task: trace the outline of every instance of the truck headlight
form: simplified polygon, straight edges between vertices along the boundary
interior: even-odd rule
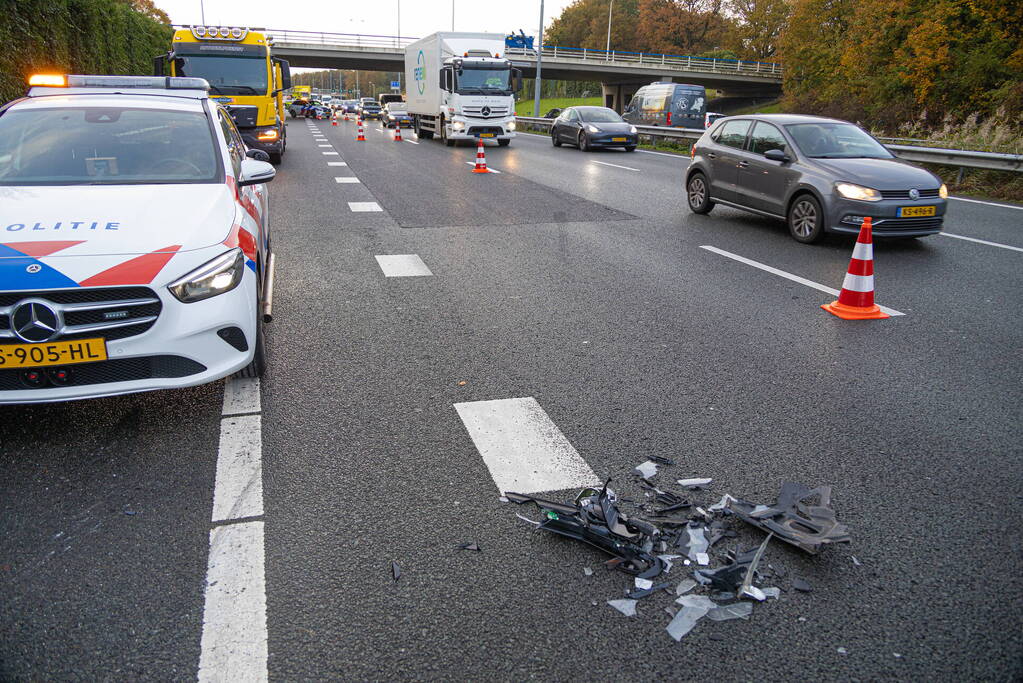
[[[453,131],[465,131],[465,122],[460,121],[456,121],[451,124]]]
[[[939,197],[943,199],[947,199],[949,195],[947,186],[943,183],[939,189]]]
[[[840,182],[835,184],[835,188],[838,193],[845,198],[864,201],[880,201],[882,197],[879,191],[873,189],[849,183]]]
[[[516,121],[512,120],[508,122],[506,127],[508,131],[515,131],[516,129]]]
[[[241,249],[236,247],[201,266],[167,286],[169,290],[182,303],[192,303],[225,293],[238,286],[244,273],[245,257]]]

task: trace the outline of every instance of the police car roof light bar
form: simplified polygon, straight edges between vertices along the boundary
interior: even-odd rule
[[[31,76],[29,80],[29,86],[38,86],[80,88],[154,89],[181,90],[197,90],[208,91],[210,86],[205,79],[193,77],[170,77],[154,76],[150,77],[134,76],[74,75],[48,75],[41,74]]]

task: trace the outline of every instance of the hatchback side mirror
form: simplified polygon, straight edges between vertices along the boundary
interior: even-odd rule
[[[240,176],[237,182],[238,186],[247,186],[269,182],[274,179],[276,172],[274,168],[270,163],[250,158],[242,159]]]
[[[787,162],[791,161],[791,159],[783,150],[777,149],[771,149],[764,152],[764,157],[772,161]]]

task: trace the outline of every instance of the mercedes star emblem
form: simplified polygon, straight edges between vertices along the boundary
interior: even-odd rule
[[[489,106],[485,106],[481,108],[481,113],[485,118],[490,117],[491,113],[491,109]]]
[[[22,302],[15,307],[11,315],[11,327],[16,335],[25,342],[36,343],[49,341],[57,335],[60,325],[57,313],[47,305],[39,301],[28,300]]]

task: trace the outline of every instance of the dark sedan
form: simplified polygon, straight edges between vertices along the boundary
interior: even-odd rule
[[[688,205],[694,213],[706,214],[718,203],[786,221],[793,239],[805,243],[817,242],[826,232],[857,235],[865,217],[870,217],[875,237],[920,237],[941,232],[946,206],[947,188],[934,173],[897,158],[867,132],[847,121],[800,115],[760,114],[720,119],[694,144],[685,182]]]
[[[589,151],[595,148],[620,147],[629,152],[635,151],[638,141],[637,127],[623,120],[619,114],[609,108],[593,106],[565,108],[552,124],[551,134],[553,146],[559,147],[564,143],[573,144],[583,151]]]

